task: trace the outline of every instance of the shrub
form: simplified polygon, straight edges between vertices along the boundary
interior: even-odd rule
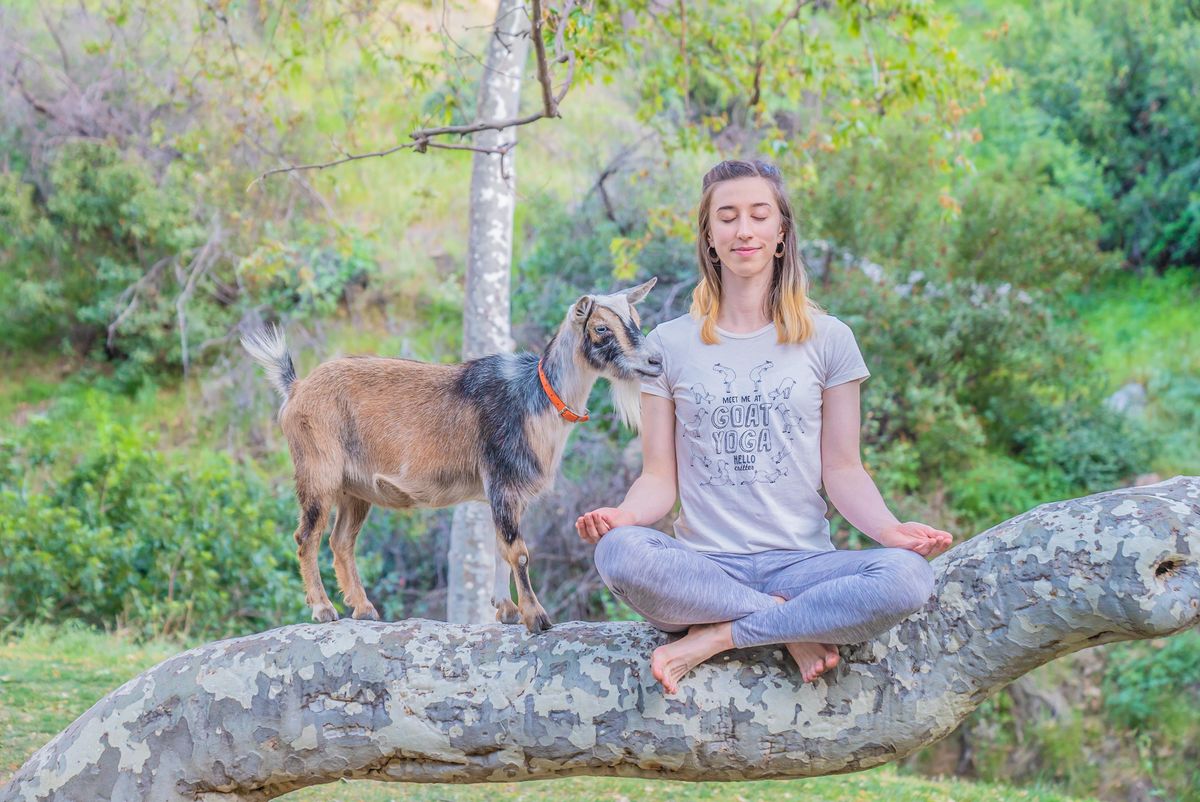
[[[45,176],[29,176],[45,185],[40,194],[14,174],[0,174],[0,339],[10,346],[41,349],[64,341],[93,360],[115,362],[118,380],[132,387],[145,378],[205,359],[205,345],[222,342],[247,311],[298,320],[330,315],[354,288],[364,286],[377,269],[372,241],[349,230],[319,226],[300,218],[287,224],[247,230],[201,210],[182,166],[159,173],[135,156],[103,142],[70,142],[52,154]],[[230,259],[239,235],[249,241],[242,259]]]
[[[288,496],[273,491],[255,472],[220,454],[201,453],[185,463],[160,454],[155,437],[117,419],[112,400],[94,391],[77,400],[61,402],[20,432],[3,435],[0,447],[0,620],[78,619],[100,626],[127,625],[144,634],[226,634],[261,629],[302,615],[304,598],[287,534],[294,528],[295,504]]]
[[[1131,262],[1162,266],[1200,262],[1200,210],[1195,189],[1200,179],[1200,98],[1194,90],[1194,77],[1200,69],[1200,20],[1188,3],[1132,0],[1083,4],[1059,0],[1032,5],[1004,41],[1003,60],[1023,73],[1024,99],[1042,113],[1044,124],[1056,138],[1080,150],[1103,176],[1103,187],[1086,201],[1103,221],[1102,245],[1122,251]]]

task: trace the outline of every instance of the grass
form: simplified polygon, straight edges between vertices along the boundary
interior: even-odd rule
[[[1123,274],[1101,290],[1078,298],[1076,304],[1084,330],[1101,344],[1100,363],[1114,389],[1129,381],[1148,383],[1161,371],[1183,374],[1200,375],[1200,316],[1200,274],[1195,269],[1179,268],[1160,276],[1137,277],[1131,274]]]
[[[923,779],[900,775],[894,767],[887,766],[852,775],[795,780],[722,783],[705,783],[601,777],[580,777],[519,783],[472,785],[341,782],[297,791],[283,798],[297,802],[388,802],[392,800],[438,800],[448,802],[502,798],[514,800],[599,800],[619,802],[652,797],[658,800],[729,800],[738,802],[824,800],[831,802],[873,802],[879,798],[900,802],[1005,802],[1013,799],[1034,802],[1069,802],[1073,799],[1051,790]],[[108,692],[183,648],[177,644],[161,641],[138,644],[122,633],[106,634],[70,625],[12,628],[0,637],[0,782],[4,782],[35,751]]]
[[[1099,345],[1097,361],[1111,392],[1134,381],[1146,388],[1145,420],[1162,438],[1163,446],[1151,469],[1165,478],[1177,474],[1200,475],[1200,325],[1200,274],[1196,269],[1177,268],[1163,275],[1139,277],[1126,273],[1097,291],[1075,298],[1072,305],[1079,316],[1079,324]]]

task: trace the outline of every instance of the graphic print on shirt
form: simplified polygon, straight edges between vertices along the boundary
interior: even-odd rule
[[[721,375],[723,381],[725,386],[724,392],[728,394],[732,392],[732,384],[738,374],[732,369],[717,363],[713,364],[713,370]]]
[[[789,473],[785,460],[794,455],[789,443],[795,441],[797,434],[804,434],[803,421],[787,401],[798,382],[793,377],[784,377],[775,388],[764,394],[762,389],[768,373],[776,365],[767,359],[749,371],[748,380],[752,385],[751,393],[738,392],[736,370],[715,362],[712,367],[724,385],[724,392],[718,399],[700,382],[692,384],[689,391],[698,409],[688,422],[681,421],[683,433],[689,440],[690,466],[696,468],[698,462],[709,474],[701,486],[743,486],[757,483],[772,484]],[[773,416],[778,425],[774,430],[771,426]],[[781,434],[787,440],[778,443]]]
[[[731,486],[735,483],[729,475],[729,463],[723,459],[718,462],[718,470],[716,476],[709,477],[709,481],[701,482],[701,486],[724,486],[726,485]]]

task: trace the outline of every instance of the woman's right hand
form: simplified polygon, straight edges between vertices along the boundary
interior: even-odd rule
[[[631,525],[635,522],[632,513],[619,508],[603,507],[583,514],[576,520],[576,528],[581,539],[588,543],[593,544],[597,543],[602,536],[612,529],[620,526]]]

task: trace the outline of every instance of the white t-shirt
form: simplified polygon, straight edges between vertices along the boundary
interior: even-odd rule
[[[738,334],[718,329],[720,343],[706,346],[700,338],[700,323],[687,314],[657,326],[647,338],[663,354],[663,374],[642,383],[642,392],[675,400],[675,444],[681,513],[675,524],[675,538],[701,552],[750,553],[775,549],[832,550],[826,506],[818,491],[821,485],[820,452],[822,389],[870,376],[849,326],[833,316],[814,313],[815,333],[803,344],[779,345],[774,323],[752,333]]]

